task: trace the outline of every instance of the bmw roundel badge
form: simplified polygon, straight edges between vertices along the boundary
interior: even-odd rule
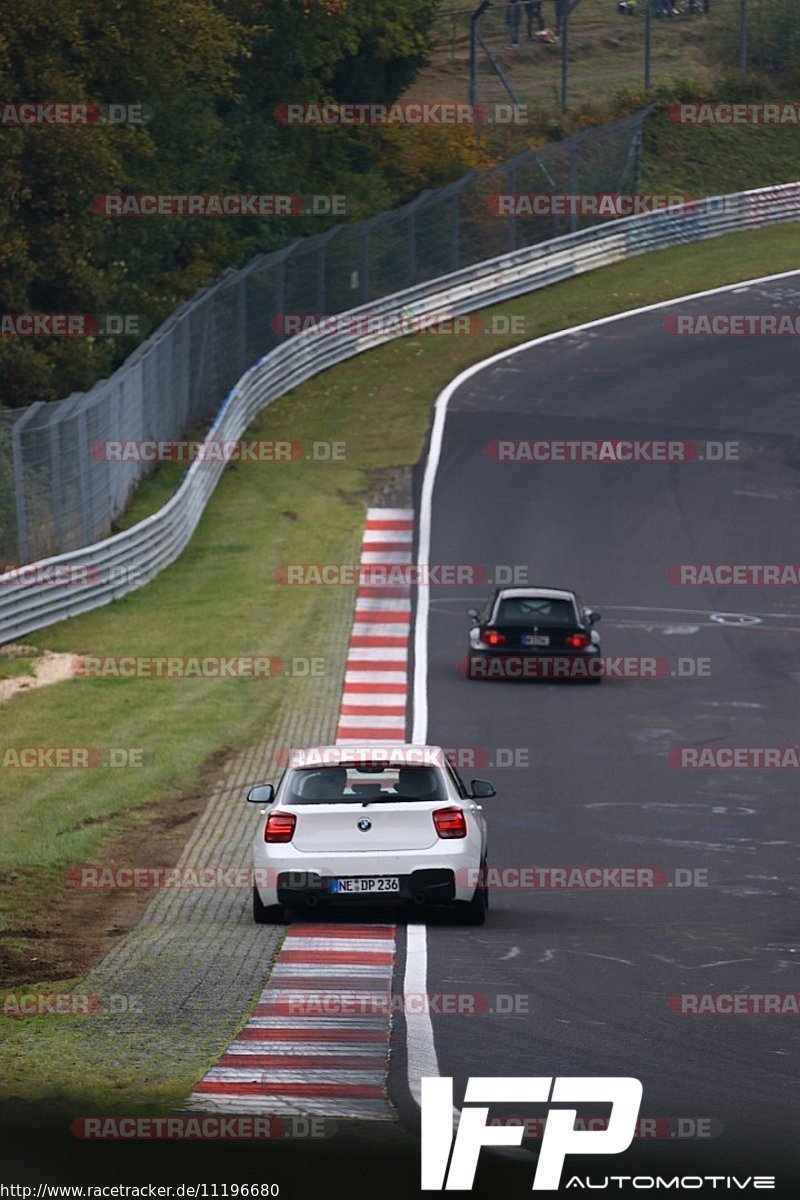
[[[369,831],[372,827],[372,823],[368,818],[363,818],[358,821],[357,826],[360,831],[365,832]]]

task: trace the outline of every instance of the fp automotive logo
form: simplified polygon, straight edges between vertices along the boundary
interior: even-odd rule
[[[532,1190],[558,1190],[566,1155],[617,1154],[627,1150],[634,1137],[643,1091],[641,1081],[628,1077],[477,1077],[469,1079],[455,1138],[453,1131],[453,1079],[425,1076],[421,1081],[422,1141],[421,1190],[472,1190],[481,1146],[516,1146],[522,1144],[523,1126],[487,1126],[490,1103],[521,1103],[572,1104],[580,1102],[610,1103],[612,1108],[606,1129],[590,1131],[575,1129],[576,1108],[551,1108],[546,1123]]]

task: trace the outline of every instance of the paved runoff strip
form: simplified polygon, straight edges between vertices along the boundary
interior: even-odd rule
[[[183,1107],[193,1111],[277,1115],[309,1115],[346,1119],[395,1120],[387,1090],[391,1035],[390,999],[396,946],[394,925],[292,924],[254,1011],[218,1063],[206,1072]],[[340,746],[368,741],[405,743],[411,599],[409,583],[396,586],[364,585],[358,589],[336,739]],[[361,563],[379,566],[407,566],[412,560],[413,511],[404,509],[369,509],[362,547]]]

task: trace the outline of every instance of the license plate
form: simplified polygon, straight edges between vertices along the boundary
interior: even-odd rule
[[[334,878],[331,882],[331,892],[335,894],[394,893],[399,892],[399,877],[353,877],[349,878]]]
[[[524,634],[521,639],[522,645],[530,647],[542,647],[551,645],[549,636],[542,635]]]

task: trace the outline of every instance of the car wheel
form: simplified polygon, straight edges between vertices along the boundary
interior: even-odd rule
[[[485,884],[481,883],[476,889],[472,899],[466,902],[458,902],[457,907],[458,916],[461,924],[472,926],[479,926],[484,924],[488,907],[488,896]],[[485,860],[481,865],[481,877],[483,880],[486,867]]]
[[[284,924],[286,921],[286,913],[284,908],[280,905],[265,906],[262,902],[257,888],[254,885],[252,904],[254,922],[258,924]]]

